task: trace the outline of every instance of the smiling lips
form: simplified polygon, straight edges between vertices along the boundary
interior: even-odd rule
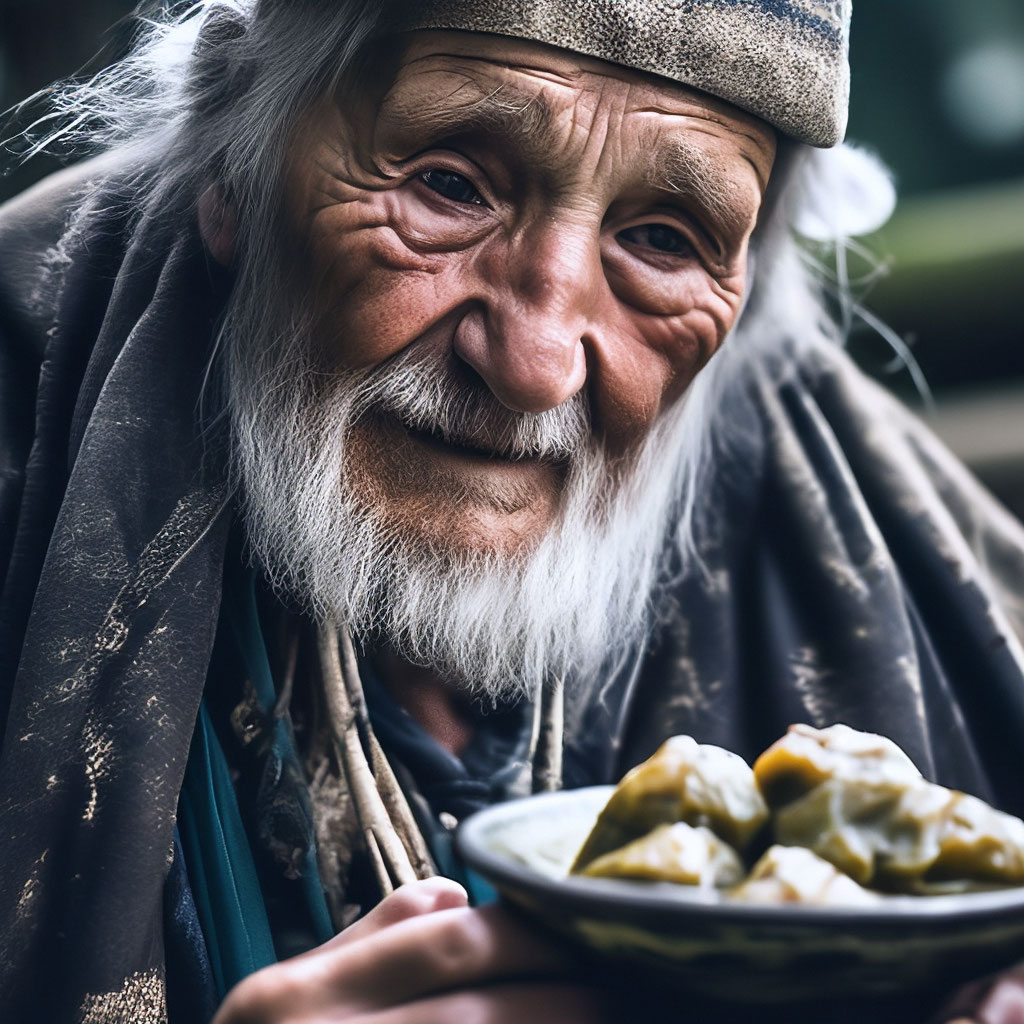
[[[442,445],[446,448],[471,456],[504,461],[516,461],[528,456],[513,456],[507,449],[503,451],[487,446],[485,442],[465,436],[455,436],[450,432],[446,433],[438,427],[427,429],[420,428],[404,423],[400,425],[415,439],[433,445]]]
[[[385,417],[390,421],[392,430],[399,430],[411,439],[445,455],[504,464],[532,462],[538,464],[552,464],[564,461],[545,454],[516,451],[508,444],[500,445],[482,434],[458,430],[446,429],[440,425],[412,424],[393,414],[385,413]]]

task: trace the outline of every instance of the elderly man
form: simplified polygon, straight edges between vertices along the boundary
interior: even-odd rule
[[[840,0],[595,0],[362,4],[353,0],[210,0],[149,34],[127,60],[88,85],[57,94],[48,142],[99,143],[104,153],[11,203],[0,219],[3,561],[0,993],[3,1020],[170,1021],[592,1021],[612,1011],[559,950],[496,907],[470,908],[461,882],[482,897],[451,851],[449,828],[476,807],[535,789],[611,780],[678,731],[752,756],[794,721],[845,722],[895,737],[929,776],[1022,812],[1015,746],[1024,729],[1020,531],[913,420],[859,376],[834,345],[840,334],[793,230],[831,238],[886,211],[886,181],[865,157],[818,154],[844,134],[848,5]],[[966,1007],[993,1020],[1006,985]]]

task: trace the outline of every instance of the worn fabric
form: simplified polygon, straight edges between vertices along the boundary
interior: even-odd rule
[[[821,353],[777,384],[751,383],[740,415],[754,418],[743,438],[723,454],[708,500],[719,510],[716,529],[701,542],[705,568],[682,575],[660,603],[661,626],[632,676],[624,672],[596,704],[574,743],[585,764],[605,756],[612,776],[651,754],[663,736],[683,732],[754,758],[794,721],[823,726],[837,721],[893,738],[928,778],[980,796],[1015,814],[1024,816],[1024,765],[1019,754],[1024,718],[1024,535],[1020,523],[995,502],[921,423],[878,387],[865,381],[839,352]]]
[[[69,215],[51,190],[26,197],[4,215],[0,327],[6,357],[0,402],[4,438],[2,549],[9,554],[0,613],[0,706],[6,725],[0,762],[0,929],[0,1020],[159,1021],[163,1012],[163,883],[172,859],[174,814],[214,634],[227,523],[224,486],[215,451],[197,429],[196,405],[222,295],[190,229],[168,238],[147,223],[130,227],[115,193],[103,188],[84,212]]]
[[[168,1020],[204,1024],[213,1018],[218,1004],[216,983],[213,974],[207,942],[199,917],[191,882],[188,875],[179,833],[176,828],[173,858],[164,888],[164,915],[165,963],[164,972],[166,1011]]]
[[[1,1020],[153,1022],[165,1019],[165,892],[183,900],[174,858],[174,814],[214,642],[231,515],[216,423],[204,432],[196,420],[217,317],[230,282],[206,260],[189,218],[181,216],[171,235],[127,219],[110,185],[69,221],[70,193],[88,169],[23,198],[0,213],[0,546],[5,575],[0,615],[0,705],[6,722],[0,764],[0,1012]],[[861,376],[840,352],[821,353],[756,375],[727,397],[738,438],[718,451],[706,498],[716,510],[715,528],[699,539],[705,565],[682,572],[657,596],[659,623],[649,647],[597,680],[571,687],[564,769],[568,785],[612,780],[674,732],[754,755],[793,721],[842,722],[892,735],[931,777],[1023,812],[1019,741],[1024,732],[1024,656],[1021,651],[1024,534],[912,416]],[[181,907],[186,938],[196,918]]]
[[[233,787],[230,771],[205,702],[201,703],[179,802],[178,819],[186,868],[206,946],[219,1002],[238,981],[277,960],[261,885]]]
[[[469,30],[537,41],[666,77],[716,96],[758,116],[794,138],[816,146],[833,146],[845,135],[849,94],[848,40],[851,12],[851,0],[517,0],[427,0],[409,6],[410,13],[399,23],[401,28]]]
[[[297,758],[288,715],[275,713],[277,695],[257,610],[254,571],[243,565],[236,545],[232,546],[226,560],[217,640],[189,754],[178,810],[181,857],[191,885],[217,996],[222,999],[238,981],[260,968],[328,940],[334,933],[318,872],[309,795]]]

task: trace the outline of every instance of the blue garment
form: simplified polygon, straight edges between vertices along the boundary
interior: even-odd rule
[[[197,920],[205,939],[216,1004],[241,979],[278,959],[259,874],[227,758],[213,723],[207,696],[203,696],[179,802],[180,854],[189,880]],[[257,611],[254,573],[232,557],[226,570],[218,642],[228,648],[226,657],[251,684],[266,722],[272,721],[272,741],[266,756],[271,776],[280,777],[282,764],[296,761],[294,744],[285,719],[271,717],[276,695]],[[300,873],[301,889],[318,944],[335,934],[317,872],[315,847],[311,844],[305,849]],[[187,910],[177,930],[179,938],[188,921]],[[194,983],[201,990],[207,982],[200,976]],[[197,1000],[209,1001],[206,993]],[[224,680],[210,680],[216,686]]]
[[[200,711],[179,803],[179,825],[185,861],[200,922],[205,936],[219,1002],[240,979],[277,960],[261,889],[224,754],[216,737],[204,698]]]
[[[165,971],[168,1021],[201,1024],[211,1020],[217,1009],[217,988],[213,977],[206,940],[203,933],[184,861],[180,832],[177,825],[174,830],[174,851],[172,863],[164,887],[164,913]]]
[[[260,710],[273,724],[273,741],[268,755],[272,777],[280,779],[285,765],[294,766],[298,778],[302,776],[292,734],[286,717],[271,715],[278,699],[260,621],[256,597],[256,573],[252,568],[243,567],[240,560],[229,559],[222,603],[222,615],[226,616],[230,636],[234,643],[247,679],[253,684]],[[303,851],[299,873],[304,899],[311,918],[317,942],[325,942],[335,934],[320,880],[315,846],[311,836]]]
[[[217,646],[207,690],[201,705],[181,793],[174,873],[178,884],[167,892],[173,906],[168,918],[168,948],[177,950],[172,961],[181,964],[177,996],[181,1021],[207,1019],[229,990],[250,973],[275,962],[282,954],[269,907],[267,886],[281,881],[261,874],[253,842],[260,823],[251,821],[239,799],[237,759],[225,747],[215,725],[224,711],[213,711],[214,697],[228,695],[231,706],[241,679],[247,682],[266,735],[259,789],[277,784],[291,769],[301,778],[293,736],[287,718],[272,715],[277,697],[258,610],[255,572],[245,567],[236,542],[225,573]],[[367,664],[363,669],[370,720],[398,773],[439,871],[465,885],[475,906],[498,899],[492,887],[461,863],[453,848],[451,831],[438,821],[442,811],[456,820],[507,796],[507,789],[522,769],[530,728],[530,708],[524,705],[501,709],[481,718],[481,727],[463,760],[443,749],[389,695]],[[305,907],[307,946],[325,942],[335,933],[321,885],[311,834],[295,882]]]

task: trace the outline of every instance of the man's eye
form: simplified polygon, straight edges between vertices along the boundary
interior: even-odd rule
[[[651,248],[661,252],[676,254],[682,254],[689,253],[693,247],[686,237],[681,232],[662,224],[645,224],[627,229],[619,233],[619,238],[633,244]]]
[[[468,179],[454,172],[444,170],[434,169],[421,173],[420,180],[434,191],[445,197],[458,203],[483,205],[484,201],[477,190]]]

